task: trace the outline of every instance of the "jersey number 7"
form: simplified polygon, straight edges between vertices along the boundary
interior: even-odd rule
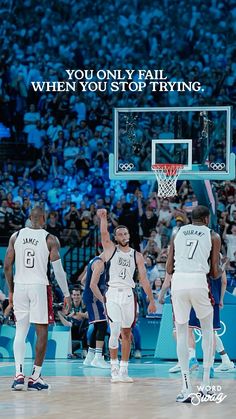
[[[187,240],[186,242],[186,246],[190,246],[189,252],[188,255],[188,259],[192,259],[196,250],[196,249],[198,245],[198,240]]]

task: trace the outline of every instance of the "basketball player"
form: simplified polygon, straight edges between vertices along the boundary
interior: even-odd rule
[[[226,274],[224,270],[224,266],[221,266],[222,271],[222,276],[216,280],[208,279],[208,285],[209,283],[214,302],[213,309],[213,328],[214,332],[213,341],[213,355],[212,366],[210,370],[210,378],[214,378],[214,372],[235,372],[235,367],[225,350],[223,343],[216,331],[221,329],[220,318],[220,308],[222,308],[227,282]],[[189,352],[189,370],[192,371],[198,368],[199,364],[196,358],[196,346],[193,331],[194,328],[200,329],[201,327],[200,323],[193,308],[190,310],[189,327],[189,334],[188,338]],[[164,304],[164,297],[166,292],[171,286],[171,275],[166,274],[166,276],[160,293],[158,299],[161,304]],[[215,350],[220,355],[222,362],[217,368],[213,368]],[[181,368],[178,362],[175,366],[169,369],[169,373],[177,373],[181,371]],[[176,339],[176,330],[174,326],[173,334]]]
[[[98,209],[97,214],[101,221],[100,225],[102,242],[105,258],[107,264],[108,280],[108,290],[105,295],[107,315],[109,320],[110,328],[110,332],[109,347],[111,359],[111,383],[122,382],[128,383],[133,382],[132,378],[128,376],[128,362],[130,354],[131,338],[131,327],[135,318],[135,306],[133,290],[135,284],[133,279],[136,267],[138,271],[140,281],[150,301],[148,310],[155,313],[156,309],[152,292],[146,275],[146,271],[142,254],[129,247],[129,242],[130,236],[127,227],[120,225],[115,228],[114,232],[114,236],[117,246],[112,242],[108,231],[107,217],[107,213],[106,209]],[[122,355],[119,369],[118,356],[118,346],[120,333],[122,338]]]
[[[189,328],[188,342],[189,356],[189,370],[192,371],[199,368],[199,364],[196,358],[195,343],[195,339],[191,329]],[[171,283],[172,275],[169,275],[166,271],[165,279],[162,286],[160,293],[158,297],[158,300],[160,304],[164,304],[164,300],[167,290],[171,288]],[[169,373],[176,373],[181,371],[180,365],[179,362],[177,364],[169,369]],[[173,321],[174,325],[173,330],[173,336],[175,340],[176,338],[176,331],[174,315],[173,316]]]
[[[103,345],[104,347],[104,341],[107,329],[107,323],[104,305],[104,296],[106,284],[105,283],[105,258],[103,253],[99,256],[97,256],[90,261],[88,265],[85,281],[85,286],[83,294],[83,301],[88,312],[89,319],[89,323],[94,325],[94,329],[91,338],[88,353],[83,363],[86,366],[91,366],[101,368],[110,368],[109,364],[104,359],[102,355]]]
[[[172,301],[176,325],[177,341],[177,353],[181,369],[183,384],[182,390],[175,400],[178,402],[192,402],[189,396],[192,392],[189,372],[188,329],[188,324],[191,307],[193,307],[200,321],[202,333],[203,363],[204,372],[203,375],[203,388],[207,388],[210,383],[210,368],[212,363],[213,343],[213,308],[209,297],[209,293],[206,275],[210,272],[211,278],[218,278],[222,273],[219,267],[219,262],[221,242],[220,237],[208,228],[210,214],[208,208],[203,206],[198,206],[192,210],[192,223],[181,227],[177,233],[172,239],[166,265],[168,274],[173,274],[172,281]],[[210,257],[210,267],[207,263]]]
[[[23,228],[11,236],[9,242],[5,258],[4,265],[6,279],[9,287],[9,302],[13,304],[14,312],[16,320],[16,332],[13,346],[16,372],[12,388],[14,390],[22,390],[24,387],[24,359],[26,346],[25,342],[31,322],[35,324],[37,337],[36,350],[36,355],[32,373],[28,381],[28,390],[44,390],[49,388],[49,385],[45,382],[41,376],[41,371],[47,345],[48,325],[48,310],[47,287],[49,283],[47,275],[48,263],[50,259],[57,281],[64,295],[64,302],[68,310],[72,307],[65,273],[63,269],[60,257],[59,250],[60,245],[56,237],[47,233],[43,228],[45,221],[45,216],[43,210],[39,207],[34,207],[31,213],[31,227]],[[15,272],[13,280],[13,266],[15,263]]]
[[[229,358],[229,357],[224,348],[223,343],[216,331],[221,329],[220,316],[220,310],[223,306],[223,301],[226,288],[227,282],[226,274],[224,269],[224,265],[221,266],[222,271],[222,275],[215,280],[210,277],[208,280],[209,285],[213,299],[213,328],[214,332],[213,347],[213,355],[211,371],[211,377],[214,377],[214,372],[236,372],[234,364]],[[194,309],[191,309],[189,323],[189,328],[195,328],[200,329],[201,325],[195,313]],[[215,358],[215,350],[221,355],[222,362],[219,366],[214,369],[213,367]]]

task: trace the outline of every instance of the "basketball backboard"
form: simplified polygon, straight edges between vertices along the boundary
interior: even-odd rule
[[[210,107],[180,107],[158,108],[114,108],[114,153],[110,154],[109,170],[110,179],[138,180],[155,179],[151,166],[156,163],[184,164],[184,169],[179,178],[183,180],[228,179],[235,179],[235,156],[231,151],[231,106],[212,106]]]

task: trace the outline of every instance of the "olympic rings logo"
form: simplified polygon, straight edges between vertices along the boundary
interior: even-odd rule
[[[221,330],[217,331],[217,335],[220,337],[224,335],[225,334],[227,329],[225,323],[222,321],[220,321],[221,326]],[[201,340],[202,336],[202,333],[200,329],[194,329],[194,332],[196,336],[195,342],[197,343]]]
[[[225,167],[225,163],[218,163],[212,162],[210,165],[210,167],[214,170],[223,170]]]
[[[196,336],[195,342],[197,343],[201,340],[202,336],[202,333],[200,329],[194,329],[194,332]]]
[[[226,328],[227,330],[225,323],[222,321],[220,321],[221,325],[221,330],[217,332],[217,333],[219,337],[225,334],[226,332]]]
[[[133,169],[134,168],[134,164],[132,163],[121,163],[120,162],[119,167],[122,171],[129,171]]]

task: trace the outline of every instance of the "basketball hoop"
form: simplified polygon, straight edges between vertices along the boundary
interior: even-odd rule
[[[168,164],[164,163],[166,164],[154,164],[152,165],[152,169],[154,172],[157,180],[158,186],[158,194],[157,192],[158,197],[165,197],[163,198],[172,197],[176,195],[177,195],[176,186],[176,184],[178,177],[184,166],[183,164]]]

